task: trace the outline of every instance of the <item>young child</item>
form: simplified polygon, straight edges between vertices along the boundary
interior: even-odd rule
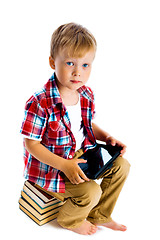
[[[25,167],[24,174],[25,178],[37,184],[44,189],[51,192],[58,198],[62,198],[66,201],[59,212],[57,220],[62,227],[69,229],[80,234],[92,234],[96,232],[99,226],[107,227],[116,230],[125,231],[126,227],[115,222],[111,217],[112,212],[119,194],[128,175],[130,164],[122,156],[125,152],[126,146],[112,137],[93,122],[95,112],[94,97],[92,90],[85,86],[89,78],[96,51],[96,41],[93,35],[85,28],[78,24],[70,23],[61,26],[53,33],[51,41],[51,47],[49,61],[51,67],[54,71],[52,76],[41,90],[35,93],[27,102],[25,108],[25,117],[21,129],[21,133],[24,137],[24,159]],[[78,163],[87,162],[82,159],[78,159],[85,151],[96,146],[96,140],[100,140],[112,145],[118,145],[122,146],[121,156],[116,159],[111,169],[107,171],[100,185],[93,180],[88,179],[78,165]]]

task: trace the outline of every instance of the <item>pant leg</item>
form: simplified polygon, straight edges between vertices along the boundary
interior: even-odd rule
[[[57,198],[66,200],[65,201],[58,214],[57,220],[60,225],[65,228],[74,228],[80,226],[82,223],[87,217],[89,213],[98,203],[101,196],[102,192],[101,188],[95,181],[91,180],[88,182],[81,183],[77,185],[71,183],[65,176],[65,193],[51,193]],[[76,158],[80,157],[83,153],[84,152],[80,149],[75,153],[74,158]]]
[[[127,160],[121,157],[118,157],[115,161],[112,168],[107,171],[101,183],[102,195],[99,202],[91,211],[87,219],[90,222],[99,224],[109,222],[112,220],[111,215],[119,195],[121,191],[129,172],[130,166],[130,165]]]
[[[74,228],[80,226],[82,223],[87,217],[89,213],[98,203],[100,199],[102,192],[100,187],[95,181],[91,180],[88,182],[81,183],[77,185],[72,183],[68,181],[66,181],[66,189],[65,193],[61,193],[60,195],[63,195],[66,201],[62,207],[61,208],[58,214],[57,220],[60,225],[65,228]]]

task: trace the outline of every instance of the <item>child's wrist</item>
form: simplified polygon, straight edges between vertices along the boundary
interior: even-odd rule
[[[60,162],[59,170],[63,172],[65,171],[66,167],[67,160],[63,158],[62,158]]]
[[[107,139],[111,137],[110,135],[107,135],[106,138]]]
[[[107,135],[106,137],[105,135],[105,140],[108,140],[109,137],[110,139],[111,135]]]

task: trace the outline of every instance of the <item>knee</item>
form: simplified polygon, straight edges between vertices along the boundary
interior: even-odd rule
[[[93,206],[97,205],[100,199],[102,194],[102,190],[99,184],[98,185],[95,181],[91,180],[90,183],[91,183],[89,188],[88,189],[87,194],[89,198],[89,201],[93,203],[91,204],[95,205]]]
[[[129,173],[130,168],[130,164],[126,159],[122,157],[118,157],[115,162],[116,171],[117,169],[120,173],[121,171],[121,174],[125,177],[127,177]]]
[[[81,197],[79,199],[79,203],[80,203],[82,199],[83,205],[91,205],[92,207],[98,204],[99,201],[102,194],[102,192],[101,188],[95,181],[91,180],[89,182],[85,182],[84,186],[83,187],[83,193]]]

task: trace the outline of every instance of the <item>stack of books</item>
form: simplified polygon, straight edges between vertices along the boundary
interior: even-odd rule
[[[25,213],[39,225],[42,225],[56,218],[58,214],[60,208],[63,204],[63,202],[57,199],[51,195],[46,191],[44,191],[37,185],[27,180],[24,184],[20,199],[19,200],[19,208]]]

